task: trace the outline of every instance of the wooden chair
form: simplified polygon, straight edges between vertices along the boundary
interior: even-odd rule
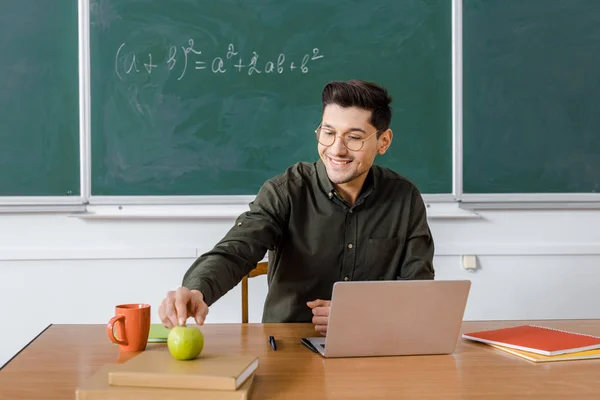
[[[242,300],[242,323],[248,323],[248,278],[254,277],[262,275],[267,274],[268,270],[268,262],[259,262],[256,268],[252,270],[249,274],[242,279],[241,284],[242,294],[241,292]]]

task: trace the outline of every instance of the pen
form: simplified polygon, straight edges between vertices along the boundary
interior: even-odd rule
[[[273,351],[276,351],[277,349],[276,341],[275,340],[274,336],[270,336],[269,339],[269,341],[271,345]]]

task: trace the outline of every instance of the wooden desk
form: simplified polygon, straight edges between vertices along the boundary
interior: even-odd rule
[[[417,399],[512,399],[526,397],[530,399],[600,399],[600,360],[589,360],[542,364],[535,364],[483,345],[460,339],[454,355],[339,359],[325,359],[303,347],[299,338],[315,334],[311,324],[209,324],[203,327],[206,339],[205,349],[220,352],[255,354],[261,357],[252,399],[365,399],[388,398]],[[127,361],[133,354],[120,354],[118,348],[107,339],[104,325],[51,325],[0,371],[0,399],[73,399],[76,387],[103,364]],[[600,335],[600,320],[573,321],[535,321],[535,323],[562,329],[571,329],[590,334]],[[462,332],[521,324],[525,321],[498,321],[494,322],[465,322]],[[276,336],[278,351],[272,351],[267,339],[270,334]],[[165,344],[152,344],[148,346],[165,346]]]

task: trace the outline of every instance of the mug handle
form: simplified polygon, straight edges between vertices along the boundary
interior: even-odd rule
[[[123,315],[118,315],[113,317],[109,320],[109,322],[106,328],[109,339],[115,343],[121,345],[127,345],[126,340],[122,339],[117,339],[114,334],[114,326],[117,322],[121,322],[123,325],[123,329],[124,327],[124,322],[125,316]]]

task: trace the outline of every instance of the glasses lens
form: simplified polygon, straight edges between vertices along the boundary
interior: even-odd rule
[[[332,145],[335,140],[335,134],[332,133],[327,131],[323,131],[322,129],[318,129],[317,132],[317,139],[319,143],[325,146],[329,146]]]
[[[346,147],[350,150],[355,151],[361,150],[363,142],[362,140],[358,140],[346,139],[345,142]]]

